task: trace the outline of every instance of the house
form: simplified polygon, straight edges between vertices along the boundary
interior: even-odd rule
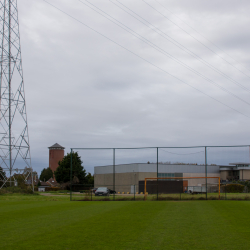
[[[60,187],[60,185],[54,178],[50,178],[46,183],[47,183],[51,186],[49,187]]]
[[[41,192],[45,192],[46,190],[46,188],[50,188],[52,186],[46,182],[44,182],[40,181],[40,185],[41,184],[38,188],[38,191]]]
[[[242,180],[250,180],[250,163],[241,162],[237,162],[235,163],[229,163],[229,165],[221,165],[220,168],[220,176],[222,181]]]

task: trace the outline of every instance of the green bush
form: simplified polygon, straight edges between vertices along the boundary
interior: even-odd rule
[[[247,187],[247,192],[249,192],[250,190],[250,182],[248,181],[243,181],[237,180],[239,181],[233,181],[233,183],[241,184]]]
[[[21,188],[22,187],[18,187],[12,186],[14,187],[8,187],[0,189],[0,195],[7,194],[16,194],[14,193],[18,194],[16,193],[23,194],[36,194],[38,193],[33,193],[33,191],[31,187]]]
[[[221,186],[222,192],[233,193],[242,193],[244,190],[245,186],[240,184],[225,184],[227,185],[223,185],[222,188]]]

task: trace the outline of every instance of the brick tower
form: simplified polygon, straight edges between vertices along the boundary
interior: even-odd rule
[[[58,166],[58,162],[62,160],[64,157],[64,149],[66,149],[57,143],[56,143],[50,147],[49,148],[49,165],[50,169],[54,172],[57,168]]]

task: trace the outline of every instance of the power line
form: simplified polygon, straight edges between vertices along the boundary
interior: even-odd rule
[[[122,3],[117,0],[116,0],[119,4],[123,6],[130,11],[136,15],[136,16],[135,16],[127,11],[123,8],[115,3],[111,0],[109,0],[111,3],[115,5],[134,18],[145,25],[146,26],[153,30],[157,33],[162,37],[175,45],[179,48],[186,52],[190,55],[196,58],[197,58],[197,60],[201,62],[210,68],[226,78],[246,91],[250,92],[250,90],[246,87],[241,84],[229,76],[212,65],[190,50],[180,43],[170,36],[168,35],[160,29],[155,26],[144,18],[139,15],[135,12],[126,6]],[[136,17],[137,16],[142,19],[144,21],[142,21]]]
[[[213,45],[218,49],[224,53],[232,59],[237,63],[242,65],[247,71],[250,71],[249,69],[248,69],[244,66],[238,61],[230,55],[223,50],[213,42],[207,38],[200,32],[198,31],[186,22],[184,21],[177,15],[173,12],[166,8],[166,7],[156,0],[153,1],[157,2],[160,5],[165,9],[175,16],[189,27],[194,31],[197,33]]]
[[[64,11],[54,5],[50,3],[45,0],[42,1],[46,2],[49,5],[66,15],[91,30],[120,47],[137,57],[139,58],[163,72],[171,76],[180,82],[181,82],[189,86],[199,92],[203,94],[217,102],[226,107],[248,118],[250,118],[250,116],[247,115],[226,104],[204,92],[197,88],[193,86],[179,78],[165,70],[151,62],[144,58],[127,48],[98,31],[76,18]]]
[[[121,28],[125,30],[142,41],[155,49],[159,52],[175,61],[191,71],[192,72],[214,85],[223,91],[229,94],[239,100],[250,106],[250,103],[249,103],[235,94],[220,85],[202,74],[193,68],[184,63],[180,60],[173,56],[172,55],[153,43],[139,34],[110,15],[93,4],[92,5],[89,1],[85,0],[87,2],[96,8],[96,9],[93,8],[80,0],[77,0],[80,2],[91,9],[107,19]],[[100,13],[99,11],[103,12],[105,14]]]
[[[158,13],[168,20],[179,28],[184,32],[194,39],[205,47],[210,51],[215,54],[224,61],[233,67],[246,76],[250,78],[250,76],[249,76],[235,66],[231,63],[222,57],[213,50],[211,49],[199,40],[193,36],[188,32],[186,31],[170,19],[167,17],[162,13],[156,9],[151,5],[145,1],[143,0],[142,0],[143,2],[153,9]]]

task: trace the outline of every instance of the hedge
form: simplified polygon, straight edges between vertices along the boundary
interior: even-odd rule
[[[14,187],[5,187],[1,189],[0,190],[0,195],[9,194],[19,193],[20,194],[33,194],[33,190],[29,187],[21,188],[22,187],[18,187],[12,186]]]
[[[228,193],[242,193],[244,190],[245,186],[240,184],[225,184],[227,185],[222,185],[221,190],[222,188],[222,192],[226,192],[225,191]]]

